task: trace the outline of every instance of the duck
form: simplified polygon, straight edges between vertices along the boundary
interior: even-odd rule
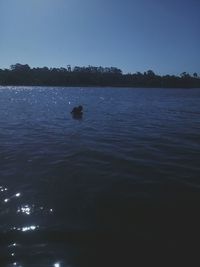
[[[78,107],[74,107],[71,112],[72,115],[76,117],[81,117],[83,114],[83,108],[80,104]]]

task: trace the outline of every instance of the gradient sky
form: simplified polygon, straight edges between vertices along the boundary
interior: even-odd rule
[[[33,67],[41,66],[56,67],[65,67],[69,64],[80,66],[92,65],[97,66],[113,66],[121,68],[125,72],[145,71],[151,69],[160,74],[179,74],[184,71],[191,73],[196,72],[200,75],[200,0],[77,0],[0,0],[0,68],[8,68],[11,64],[20,63],[26,63]]]

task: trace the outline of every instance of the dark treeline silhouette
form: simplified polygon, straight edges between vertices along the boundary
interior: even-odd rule
[[[168,75],[162,76],[155,74],[151,69],[143,73],[139,72],[135,73],[123,74],[122,70],[115,67],[96,67],[92,66],[84,67],[75,66],[73,69],[69,64],[66,68],[47,68],[49,67],[32,68],[27,64],[20,64],[18,63],[10,66],[10,69],[0,69],[0,85],[14,85],[47,86],[113,86],[120,87],[118,86],[127,87],[153,87],[176,88],[200,88],[200,77],[196,72],[192,76],[185,72],[181,73],[180,76]]]

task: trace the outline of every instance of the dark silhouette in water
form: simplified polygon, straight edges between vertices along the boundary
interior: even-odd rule
[[[74,107],[72,111],[71,112],[71,113],[74,118],[82,118],[83,112],[83,108],[80,104],[78,107]]]

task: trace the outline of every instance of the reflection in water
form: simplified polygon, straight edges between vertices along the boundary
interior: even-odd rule
[[[33,207],[30,206],[26,204],[27,205],[23,205],[17,209],[17,213],[21,213],[20,212],[24,214],[29,215],[33,212]]]
[[[9,264],[8,267],[14,266],[19,267],[25,267],[25,265],[23,265],[17,262],[13,262],[10,266]],[[50,267],[62,267],[60,263],[58,262],[56,262],[56,263],[48,265]]]
[[[20,228],[22,229],[18,228],[23,232],[24,232],[36,230],[36,228],[39,228],[39,226],[31,225],[32,226],[27,226]]]
[[[9,247],[16,247],[17,245],[18,244],[14,243],[8,246]]]
[[[157,258],[160,254],[164,260],[168,258],[168,250],[178,255],[187,255],[182,252],[191,249],[197,250],[194,244],[199,242],[200,232],[199,207],[200,199],[199,162],[200,138],[199,134],[200,112],[200,90],[136,89],[103,88],[98,90],[93,88],[85,90],[65,88],[43,88],[3,87],[0,91],[0,205],[0,267],[16,266],[31,267],[68,267],[137,266],[136,258]],[[81,102],[86,109],[82,122],[73,120],[70,114],[71,107]],[[163,266],[163,262],[154,265]],[[154,262],[150,260],[148,265]]]
[[[48,215],[52,215],[54,212],[53,208],[46,207],[40,203],[40,205],[24,203],[23,195],[21,192],[13,193],[9,192],[11,191],[6,187],[2,185],[0,187],[0,196],[3,202],[5,203],[6,209],[0,211],[0,215],[5,215],[7,219],[6,218],[7,229],[4,233],[8,235],[8,241],[6,246],[7,248],[7,256],[3,256],[8,260],[6,260],[8,265],[3,266],[9,267],[13,266],[22,267],[30,266],[23,263],[18,262],[23,254],[24,254],[23,250],[26,250],[27,258],[30,257],[32,258],[32,253],[34,256],[34,248],[36,245],[32,244],[27,236],[28,244],[24,243],[24,239],[26,242],[26,233],[35,231],[39,230],[40,226],[41,225],[33,223],[36,221],[38,222],[38,215],[46,217]],[[50,266],[61,267],[60,262],[53,263],[53,258],[51,263],[43,265],[46,266]],[[17,213],[19,218],[13,224],[12,217]],[[38,244],[38,247],[41,246],[47,246],[44,244]],[[25,217],[30,218],[30,220],[26,221]],[[23,236],[20,236],[19,232],[23,233]],[[1,254],[0,257],[0,266],[2,266],[1,263]],[[37,265],[31,265],[32,266],[38,266]],[[15,260],[13,263],[13,258]]]
[[[5,198],[4,201],[6,203],[12,199],[15,198],[19,198],[21,196],[21,192],[20,194],[19,192],[15,194],[9,197],[10,198]],[[1,192],[4,192],[8,190],[5,186],[5,188],[1,186],[0,189],[1,187]]]
[[[1,186],[0,187],[0,191],[3,192],[8,190],[5,186],[5,188]]]

